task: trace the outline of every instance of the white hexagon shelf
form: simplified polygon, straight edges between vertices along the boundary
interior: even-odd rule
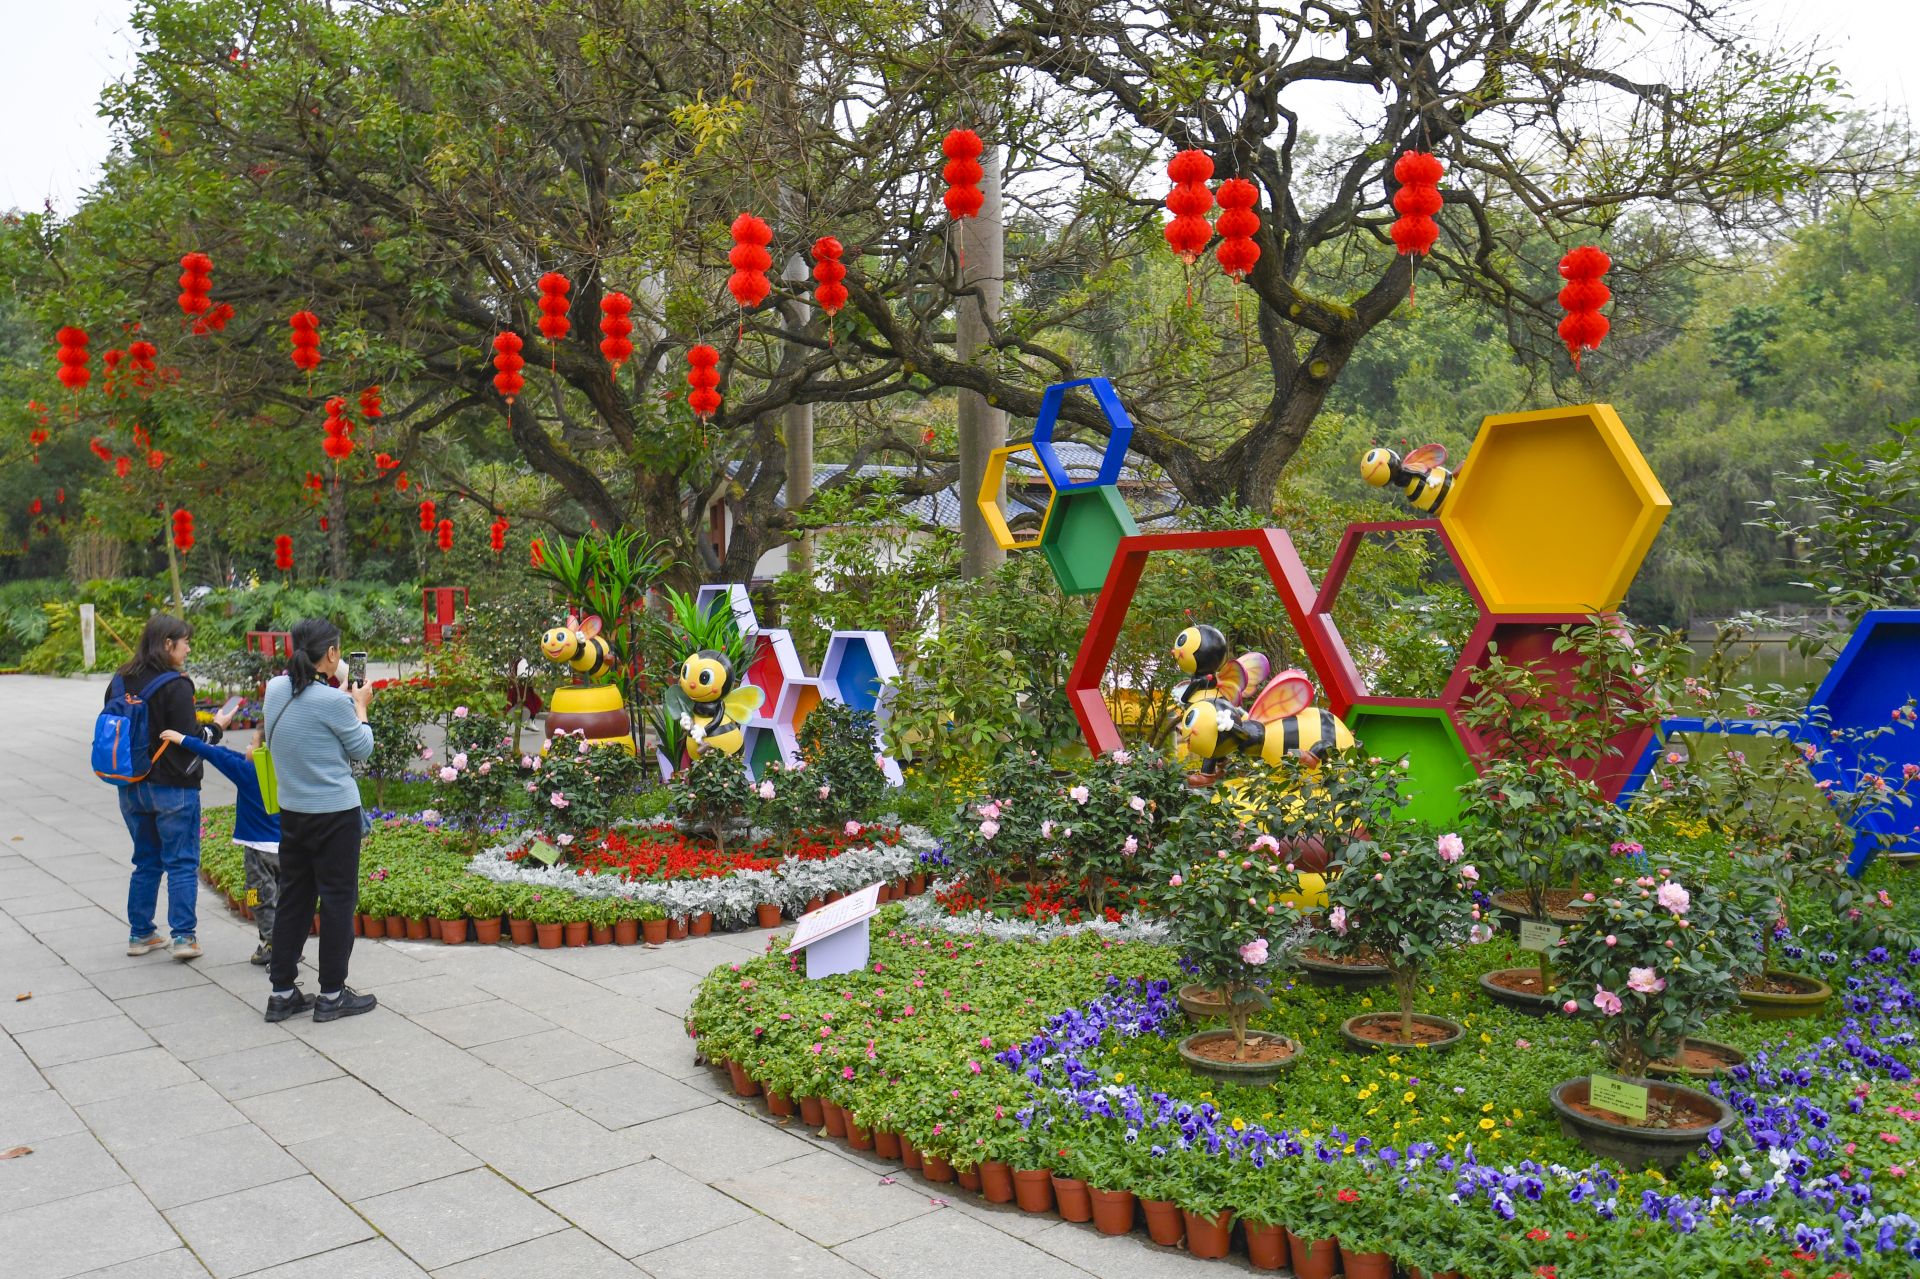
[[[705,584],[696,589],[695,607],[703,614],[723,604],[731,610],[740,633],[750,635],[759,630],[756,613],[745,585],[738,583]]]

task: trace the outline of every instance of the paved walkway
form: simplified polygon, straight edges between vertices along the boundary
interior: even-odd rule
[[[128,843],[112,794],[85,766],[99,683],[0,676],[0,1047],[0,1149],[31,1145],[33,1154],[0,1162],[0,1273],[22,1279],[273,1276],[277,1279],[393,1279],[430,1273],[450,1279],[778,1276],[782,1279],[916,1279],[926,1274],[1132,1279],[1221,1266],[982,1202],[772,1120],[697,1062],[680,1020],[704,971],[762,950],[766,933],[738,933],[648,947],[558,950],[359,941],[351,981],[381,998],[375,1013],[331,1024],[263,1023],[265,977],[247,962],[255,935],[208,892],[199,901],[201,961],[124,956]],[[231,791],[213,778],[206,802],[231,802]]]

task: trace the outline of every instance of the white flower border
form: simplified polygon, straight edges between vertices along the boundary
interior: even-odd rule
[[[1090,932],[1112,941],[1167,943],[1172,931],[1165,921],[1135,912],[1125,914],[1118,924],[1101,919],[1075,923],[1042,922],[998,917],[980,910],[950,915],[934,896],[959,884],[957,878],[931,884],[928,894],[909,899],[904,905],[907,925],[920,928],[936,928],[952,933],[1001,941],[1031,940],[1045,942]]]

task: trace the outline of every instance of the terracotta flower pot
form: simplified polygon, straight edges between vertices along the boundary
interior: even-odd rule
[[[1287,1234],[1291,1264],[1297,1279],[1332,1279],[1339,1267],[1340,1255],[1337,1238],[1332,1237],[1315,1240],[1306,1240],[1289,1230]]]
[[[385,924],[384,917],[363,914],[360,918],[360,935],[370,939],[385,938]]]
[[[828,893],[825,898],[825,904],[831,904],[841,899],[846,895],[842,892],[834,891]]]
[[[1233,1211],[1229,1209],[1211,1218],[1183,1209],[1190,1255],[1202,1259],[1219,1259],[1227,1256],[1232,1234]]]
[[[1140,1204],[1146,1218],[1148,1233],[1154,1243],[1168,1247],[1176,1246],[1184,1239],[1186,1231],[1185,1217],[1177,1205],[1170,1201],[1141,1199]]]
[[[926,877],[924,873],[917,873],[908,877],[907,884],[907,891],[909,896],[917,896],[923,893],[926,887]]]
[[[781,909],[779,905],[774,903],[762,903],[757,906],[757,923],[760,928],[777,928],[781,922]]]
[[[553,949],[560,948],[563,938],[564,926],[557,923],[538,923],[534,925],[539,949]]]
[[[973,1168],[956,1170],[957,1182],[962,1188],[976,1193],[981,1191],[983,1184],[981,1174],[977,1166]]]
[[[1092,1219],[1093,1211],[1091,1198],[1087,1184],[1084,1180],[1054,1174],[1051,1178],[1057,1208],[1060,1215],[1068,1222],[1083,1223]]]
[[[388,915],[385,919],[385,936],[390,939],[404,939],[407,935],[407,922],[404,916],[397,915]]]
[[[847,1135],[847,1120],[845,1112],[840,1106],[830,1100],[822,1099],[825,1130],[829,1136],[844,1139]]]
[[[902,1133],[900,1138],[901,1146],[901,1156],[903,1164],[908,1170],[920,1170],[923,1166],[923,1156],[919,1149],[906,1134]]]
[[[352,919],[352,926],[354,937],[360,937],[364,935],[364,917],[356,913]]]
[[[1052,1210],[1054,1202],[1054,1191],[1051,1171],[1044,1169],[1016,1169],[1013,1173],[1015,1198],[1020,1210],[1032,1213],[1045,1213]]]
[[[733,1089],[736,1095],[746,1097],[758,1095],[761,1091],[761,1085],[751,1078],[738,1062],[728,1062],[728,1069]]]
[[[822,908],[825,903],[823,899],[817,896],[809,899],[804,905],[802,913],[811,913]]]
[[[592,924],[590,931],[591,944],[598,945],[612,944],[614,940],[614,928],[610,925]]]
[[[802,1097],[797,1102],[803,1122],[807,1127],[818,1128],[824,1124],[824,1108],[820,1099],[813,1097]]]
[[[676,940],[685,939],[688,935],[688,925],[685,918],[676,916],[667,921],[667,934],[668,940]]]
[[[1101,1233],[1114,1236],[1124,1235],[1131,1232],[1135,1223],[1137,1199],[1133,1192],[1126,1190],[1115,1191],[1091,1189],[1092,1220]]]
[[[1251,1220],[1243,1219],[1249,1263],[1256,1269],[1277,1270],[1287,1265],[1289,1255],[1286,1232],[1283,1227],[1257,1223]]]
[[[898,1133],[892,1130],[875,1128],[874,1137],[876,1153],[883,1158],[895,1161],[900,1160],[902,1156],[901,1139]]]
[[[586,921],[569,921],[564,926],[564,944],[568,947],[582,947],[587,944],[590,933],[590,924]]]
[[[320,930],[320,919],[317,913],[312,918],[309,936],[318,937]],[[250,921],[255,918],[252,910],[249,908],[244,911],[244,917]],[[429,930],[429,936],[433,935]]]
[[[931,1181],[942,1183],[953,1181],[955,1174],[952,1165],[943,1157],[923,1152],[922,1159],[922,1175]]]
[[[633,918],[622,918],[616,921],[612,929],[614,944],[628,946],[638,943],[640,934],[640,921]]]
[[[501,934],[501,918],[496,915],[485,918],[477,918],[473,922],[478,943],[491,945],[499,942]]]
[[[1010,1165],[1002,1161],[989,1160],[979,1165],[983,1193],[988,1202],[1003,1203],[1013,1202],[1015,1195],[1015,1188]]]
[[[691,917],[689,925],[689,932],[691,936],[699,937],[710,934],[714,923],[714,917],[711,911],[699,913]]]
[[[660,945],[665,943],[667,939],[667,920],[663,919],[647,919],[639,922],[647,945]]]
[[[1394,1268],[1392,1257],[1386,1252],[1357,1253],[1342,1247],[1340,1251],[1343,1272],[1347,1279],[1393,1279]]]
[[[798,1111],[794,1101],[790,1096],[774,1092],[771,1088],[767,1088],[764,1093],[770,1113],[777,1117],[791,1117]]]
[[[864,1151],[873,1149],[875,1144],[871,1129],[860,1126],[851,1115],[846,1115],[846,1135],[849,1146],[853,1149]]]
[[[443,944],[463,944],[467,939],[467,920],[463,917],[458,919],[436,918],[434,923],[437,934]]]
[[[513,944],[520,945],[533,944],[535,937],[535,925],[529,920],[510,917],[508,921],[509,935]]]
[[[426,917],[410,918],[405,921],[406,938],[410,940],[428,940],[432,934],[431,925]]]

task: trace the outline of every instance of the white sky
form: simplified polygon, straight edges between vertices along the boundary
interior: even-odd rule
[[[63,0],[38,4],[10,0],[6,30],[13,47],[6,76],[0,76],[0,118],[8,122],[0,137],[0,208],[37,209],[48,201],[59,212],[71,212],[97,174],[110,142],[106,125],[95,113],[100,87],[130,69],[133,51],[128,19],[132,0]],[[1758,40],[1774,29],[1790,40],[1820,39],[1850,84],[1858,105],[1894,104],[1912,119],[1920,80],[1910,69],[1915,36],[1920,30],[1917,0],[1747,0],[1752,16],[1746,27]]]

